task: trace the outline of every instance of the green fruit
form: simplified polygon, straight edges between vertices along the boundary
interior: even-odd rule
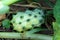
[[[24,12],[19,12],[15,15],[13,15],[13,17],[11,21],[14,27],[14,30],[20,31],[19,32],[24,30],[24,29],[28,30],[29,29],[34,28],[34,26],[38,26],[42,24],[44,22],[44,18],[42,17],[43,15],[43,11],[38,9],[36,9],[32,11],[31,10],[27,10]]]

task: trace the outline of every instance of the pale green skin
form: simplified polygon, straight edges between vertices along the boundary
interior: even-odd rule
[[[13,17],[12,21],[11,21],[14,27],[14,30],[16,30],[20,32],[24,30],[23,28],[24,26],[25,30],[29,29],[34,28],[34,26],[37,26],[41,25],[44,21],[43,16],[42,18],[43,14],[43,11],[41,10],[36,9],[32,11],[31,10],[27,10],[24,12],[19,12],[15,15],[13,15]],[[24,18],[22,19],[19,17],[24,16]],[[30,19],[29,23],[28,21],[27,23],[27,19]],[[36,18],[34,17],[36,14],[37,17]],[[29,16],[30,13],[32,16]],[[40,11],[41,14],[39,14]],[[21,24],[18,23],[21,22]],[[34,25],[33,27],[32,24]],[[39,22],[40,21],[42,22]]]
[[[0,15],[3,14],[5,14],[9,12],[9,6],[3,4],[1,5],[0,6]]]
[[[0,3],[0,15],[3,14],[5,14],[9,12],[9,6],[7,5],[10,5],[18,1],[21,1],[19,0],[1,0]]]

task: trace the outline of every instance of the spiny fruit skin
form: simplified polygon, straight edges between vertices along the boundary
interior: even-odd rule
[[[11,21],[14,27],[14,30],[21,32],[22,31],[25,29],[26,30],[33,28],[35,27],[33,26],[38,26],[42,24],[44,22],[44,18],[42,17],[44,14],[42,10],[36,9],[34,10],[27,10],[24,12],[17,12],[17,14],[15,15],[13,15],[13,17]]]

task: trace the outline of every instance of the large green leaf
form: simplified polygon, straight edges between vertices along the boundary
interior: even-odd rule
[[[56,4],[54,8],[54,17],[56,18],[56,22],[60,24],[60,0],[57,0]]]
[[[57,0],[56,4],[54,8],[54,16],[56,19],[56,23],[55,21],[53,25],[54,31],[54,39],[52,40],[60,40],[60,0]]]

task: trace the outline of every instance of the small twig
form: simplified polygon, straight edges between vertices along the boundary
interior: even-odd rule
[[[16,6],[27,7],[37,8],[41,8],[39,7],[35,5],[31,5],[27,4],[28,5],[18,4],[12,4]],[[54,8],[45,7],[41,7],[42,9],[46,9],[44,10],[48,9],[52,9]]]
[[[26,5],[18,4],[12,4],[16,6],[28,7],[32,7],[35,8],[39,6],[32,5],[28,5],[30,4]]]
[[[45,24],[48,29],[48,30],[52,30],[51,27],[52,26],[49,26],[45,21]]]
[[[42,7],[40,3],[33,2],[29,4],[31,5],[35,5],[39,7]]]

